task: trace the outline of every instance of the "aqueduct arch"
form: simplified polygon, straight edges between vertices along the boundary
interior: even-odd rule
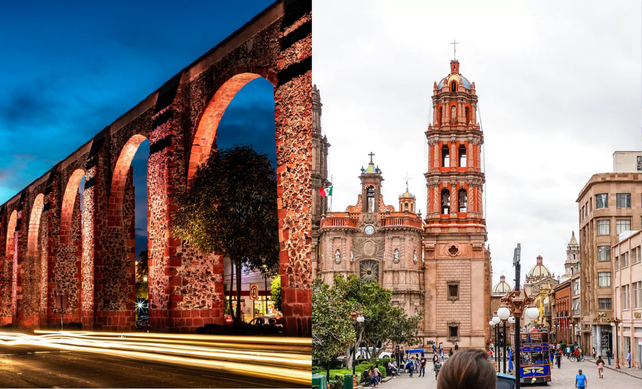
[[[0,258],[4,258],[0,288],[1,322],[19,322],[11,310],[28,312],[35,303],[40,312],[39,326],[50,326],[59,321],[53,300],[57,292],[80,297],[70,300],[69,317],[82,322],[84,329],[130,330],[132,322],[126,300],[117,290],[127,290],[133,277],[126,263],[133,256],[127,242],[131,238],[134,200],[130,166],[131,158],[142,140],[149,139],[150,149],[147,172],[148,194],[148,248],[150,268],[150,321],[154,329],[191,333],[199,326],[220,321],[223,316],[223,260],[214,255],[202,255],[171,236],[171,195],[176,189],[185,187],[198,165],[206,159],[215,139],[219,120],[237,91],[254,78],[263,76],[274,85],[279,216],[283,310],[287,334],[292,335],[311,335],[311,150],[312,97],[311,70],[311,1],[279,0],[170,80],[5,204],[0,205],[0,236],[8,245],[0,245]],[[17,294],[5,280],[13,280],[21,261],[29,281],[39,292],[36,300],[30,295],[23,305],[15,305]],[[85,176],[82,214],[76,205],[79,198],[76,181],[80,181]],[[41,262],[27,260],[34,251],[28,247],[39,247]],[[40,243],[23,242],[23,236],[32,236]],[[12,239],[18,240],[10,246],[19,248],[15,254],[8,246]],[[42,220],[37,226],[33,223],[20,223],[24,220]],[[34,323],[24,320],[21,325],[33,328]],[[36,201],[43,201],[44,207],[38,208]]]

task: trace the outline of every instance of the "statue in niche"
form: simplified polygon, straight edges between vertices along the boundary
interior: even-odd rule
[[[417,263],[417,254],[416,249],[413,253],[413,261],[416,265]]]
[[[336,250],[335,255],[335,261],[336,263],[340,263],[341,262],[340,251],[338,250]]]
[[[368,212],[370,213],[374,212],[374,198],[372,197],[368,197]]]
[[[399,253],[398,249],[395,249],[394,254],[394,262],[397,263],[399,262]]]
[[[456,115],[457,109],[455,105],[451,106],[451,121],[454,122],[456,121]]]
[[[350,262],[354,262],[354,257],[353,252],[351,249],[350,256]]]

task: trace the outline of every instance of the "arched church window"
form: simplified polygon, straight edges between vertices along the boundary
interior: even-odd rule
[[[409,209],[407,201],[405,204],[405,211],[408,211]]]
[[[456,92],[457,90],[457,85],[455,81],[454,80],[451,84],[451,90],[452,92]]]
[[[449,167],[449,163],[450,159],[449,154],[449,148],[447,144],[444,144],[441,151],[442,155],[442,167]]]
[[[440,126],[442,122],[443,112],[443,107],[439,107],[438,114],[438,123]]]
[[[373,186],[369,186],[365,189],[367,189],[367,209],[369,213],[373,213],[374,211],[374,205],[375,191]]]
[[[465,111],[466,124],[469,124],[471,119],[470,118],[470,112],[468,106],[467,108],[466,106]]]
[[[467,212],[467,193],[465,189],[460,189],[458,192],[458,198],[459,212]]]
[[[465,145],[460,145],[459,150],[459,167],[465,167],[467,166],[466,149]]]
[[[443,189],[441,192],[441,210],[442,210],[441,214],[448,215],[450,212],[450,193],[448,189]]]

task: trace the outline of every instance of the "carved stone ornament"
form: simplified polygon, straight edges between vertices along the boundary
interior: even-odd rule
[[[399,251],[400,250],[396,249],[394,251],[394,261],[395,263],[399,263]]]
[[[341,261],[341,255],[339,250],[336,250],[335,255],[335,261],[336,263],[340,263]]]
[[[354,255],[352,249],[350,252],[350,262],[354,262]]]
[[[447,247],[446,251],[449,256],[454,257],[458,256],[461,254],[460,250],[458,246],[453,244]]]
[[[416,249],[413,253],[413,260],[414,264],[417,264],[417,254]]]

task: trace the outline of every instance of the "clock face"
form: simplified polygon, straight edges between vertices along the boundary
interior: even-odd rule
[[[373,235],[375,233],[375,229],[374,226],[370,225],[367,225],[365,228],[365,234],[369,235]]]

